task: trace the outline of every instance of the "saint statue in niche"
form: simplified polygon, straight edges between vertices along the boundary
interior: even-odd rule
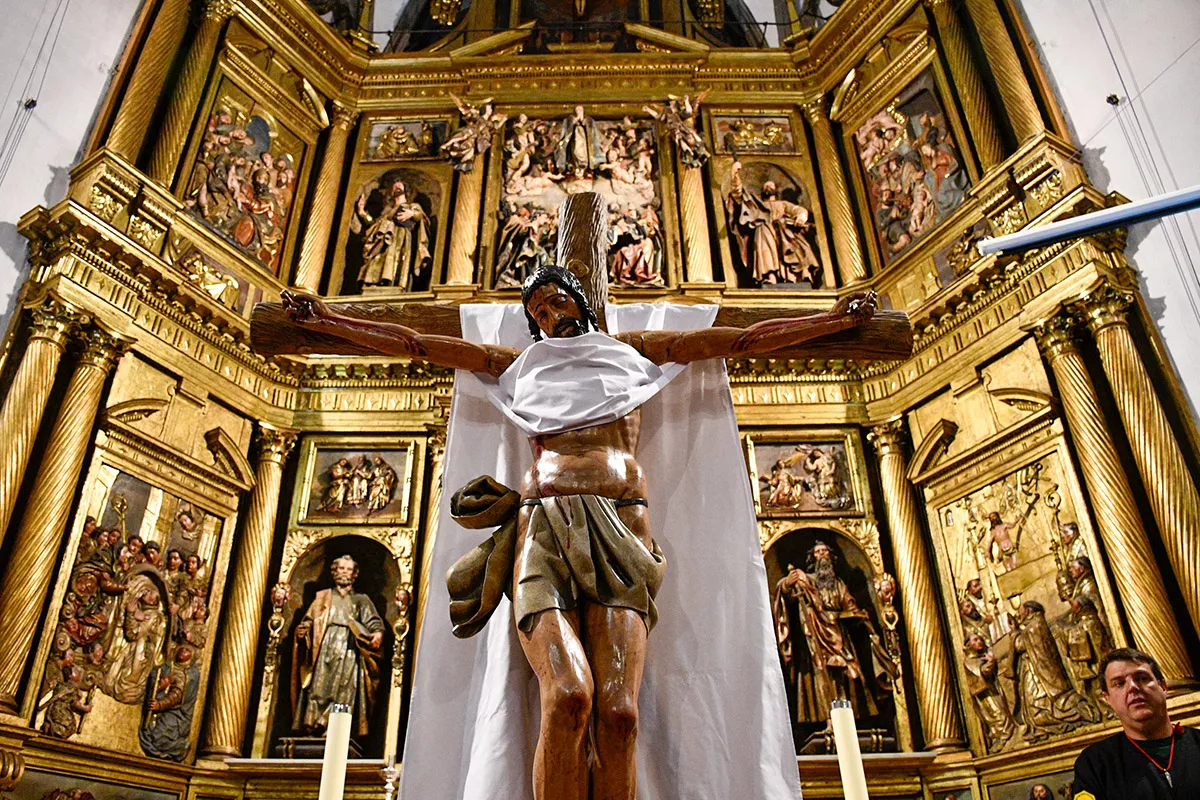
[[[733,162],[731,184],[725,203],[730,229],[741,265],[757,286],[806,283],[814,288],[821,286],[821,265],[809,238],[813,229],[811,213],[805,206],[783,199],[777,181],[764,179],[757,194],[744,184],[742,162]]]
[[[380,668],[385,624],[368,595],[353,591],[359,567],[351,556],[345,555],[334,560],[330,567],[334,587],[318,591],[295,632],[292,683],[293,726],[296,731],[320,735],[326,729],[333,704],[350,705],[355,718],[353,731],[356,735],[366,736],[380,682]]]
[[[417,193],[397,175],[385,174],[377,186],[371,184],[357,198],[349,225],[352,233],[361,235],[362,264],[356,277],[360,287],[395,287],[403,291],[412,291],[415,278],[424,277],[432,261],[431,220],[419,200]]]

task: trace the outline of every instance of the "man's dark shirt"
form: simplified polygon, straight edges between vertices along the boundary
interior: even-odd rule
[[[1089,795],[1097,800],[1193,800],[1200,797],[1200,731],[1182,726],[1175,736],[1175,754],[1170,770],[1173,787],[1169,785],[1161,769],[1156,766],[1132,744],[1124,731],[1084,749],[1075,763],[1073,797],[1079,800],[1088,800]],[[1137,742],[1159,765],[1166,766],[1170,757],[1170,738]]]

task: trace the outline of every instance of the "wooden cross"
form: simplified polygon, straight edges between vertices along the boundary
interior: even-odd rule
[[[595,193],[572,194],[560,209],[557,261],[579,277],[603,327],[607,300],[607,214],[603,198]],[[913,329],[905,311],[879,310],[871,320],[854,328],[804,342],[797,346],[772,352],[770,357],[781,359],[831,358],[861,360],[895,360],[910,357],[913,346]],[[297,326],[285,312],[281,303],[258,303],[251,314],[251,342],[255,351],[265,356],[299,354],[371,356],[379,354],[354,343]],[[401,324],[425,333],[462,337],[458,306],[447,303],[405,303],[401,304],[328,304],[332,313],[354,318]],[[744,328],[764,320],[805,317],[821,312],[817,309],[749,308],[722,304],[713,325]]]

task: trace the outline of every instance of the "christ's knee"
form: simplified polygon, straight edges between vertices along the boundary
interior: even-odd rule
[[[547,725],[561,735],[580,736],[586,731],[592,711],[593,693],[591,682],[586,676],[555,676],[554,680],[541,691],[542,713]]]
[[[598,734],[612,743],[625,743],[632,744],[636,738],[638,726],[638,707],[635,693],[625,691],[616,691],[597,698],[596,707]]]

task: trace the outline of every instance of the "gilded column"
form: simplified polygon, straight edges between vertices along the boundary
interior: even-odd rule
[[[416,601],[414,659],[414,665],[416,658],[416,647],[420,641],[421,629],[428,599],[433,548],[440,516],[440,507],[443,494],[443,469],[446,444],[446,429],[445,424],[434,426],[429,442],[431,457],[431,488],[426,519],[425,537],[421,546],[422,552]]]
[[[311,209],[300,252],[299,262],[292,282],[294,286],[313,292],[318,292],[333,223],[349,134],[359,116],[356,110],[334,103],[332,122],[316,184],[312,194]]]
[[[480,163],[467,172],[459,172],[457,193],[446,278],[445,284],[464,285],[473,283],[476,253],[478,242],[483,181],[483,169]]]
[[[686,281],[692,283],[713,283],[713,272],[704,187],[701,168],[693,168],[685,166],[680,162],[680,202],[686,272]]]
[[[961,99],[976,151],[985,170],[1003,160],[1004,150],[995,119],[990,108],[984,84],[972,56],[967,39],[955,7],[955,0],[926,0],[932,11],[952,77]]]
[[[1108,285],[1091,295],[1083,306],[1133,452],[1168,557],[1175,572],[1194,626],[1200,628],[1200,497],[1158,396],[1158,392],[1140,357],[1126,321],[1125,310],[1133,296]]]
[[[154,112],[166,82],[167,73],[186,33],[191,0],[164,0],[156,16],[152,27],[138,58],[107,140],[107,147],[134,164],[139,155]]]
[[[82,468],[88,452],[107,377],[132,340],[92,327],[84,334],[86,346],[67,388],[7,563],[3,581],[0,585],[0,711],[17,714],[23,673],[33,645],[43,606],[59,562],[61,546]]]
[[[927,749],[940,751],[964,748],[964,735],[957,709],[949,643],[939,621],[938,602],[928,549],[924,538],[912,487],[906,476],[905,436],[901,419],[874,426],[868,437],[875,447],[879,465],[882,491],[895,555],[898,587],[901,595],[907,640],[912,652],[913,677]]]
[[[225,614],[225,623],[216,678],[209,703],[210,714],[202,755],[239,756],[242,748],[254,675],[253,671],[267,586],[272,542],[278,509],[283,466],[296,440],[297,431],[279,428],[260,422],[255,484],[238,546],[236,566],[237,572]]]
[[[1025,75],[1024,69],[1003,18],[995,0],[966,0],[967,9],[973,19],[1006,113],[1019,143],[1041,133],[1045,126],[1035,97]]]
[[[4,445],[3,455],[0,459],[0,542],[8,529],[16,499],[56,376],[57,370],[69,336],[79,319],[76,312],[58,301],[51,299],[31,309],[32,321],[30,337],[0,413],[0,440]]]
[[[206,0],[200,25],[186,57],[151,155],[148,173],[151,178],[165,186],[170,187],[200,100],[225,22],[233,15],[236,9],[235,0]]]
[[[1090,498],[1099,533],[1110,556],[1109,564],[1128,618],[1137,622],[1132,628],[1137,646],[1155,655],[1172,682],[1191,678],[1192,670],[1171,606],[1127,477],[1121,465],[1114,442],[1105,423],[1098,394],[1075,342],[1073,320],[1061,315],[1036,329],[1038,343],[1055,376],[1063,409]]]
[[[835,137],[822,97],[801,105],[813,132],[816,159],[821,180],[826,213],[829,215],[839,274],[844,286],[864,280],[867,276],[861,244],[855,224],[855,216]]]

